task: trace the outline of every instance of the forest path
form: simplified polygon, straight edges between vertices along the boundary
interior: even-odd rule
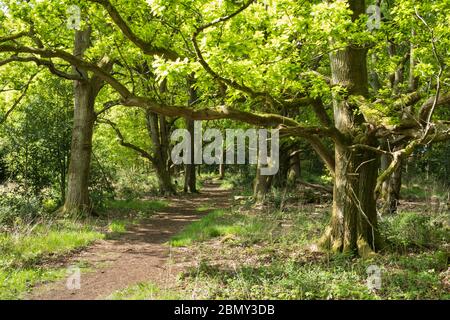
[[[153,282],[161,288],[168,288],[182,268],[170,263],[171,257],[171,249],[169,245],[165,244],[172,236],[180,232],[182,228],[204,216],[207,212],[198,212],[197,207],[206,206],[216,209],[229,207],[231,202],[231,192],[221,189],[219,182],[211,181],[205,183],[200,194],[181,195],[171,198],[169,206],[158,211],[148,219],[129,228],[125,234],[121,235],[118,239],[98,241],[84,250],[70,257],[64,262],[63,266],[80,265],[94,269],[85,273],[81,272],[80,289],[71,290],[67,289],[67,278],[55,282],[39,285],[28,295],[27,299],[36,300],[81,300],[104,299],[117,290],[123,289],[141,282]]]

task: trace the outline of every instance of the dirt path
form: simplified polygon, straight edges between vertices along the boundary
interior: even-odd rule
[[[207,205],[213,208],[224,208],[230,205],[230,191],[221,190],[218,183],[210,182],[205,185],[200,194],[194,195],[181,195],[176,198],[170,199],[170,204],[167,208],[163,209],[141,224],[132,227],[117,240],[101,240],[79,253],[69,258],[65,265],[68,266],[76,264],[95,266],[93,272],[81,273],[80,290],[68,290],[66,284],[67,279],[52,283],[40,285],[27,297],[34,300],[47,299],[55,300],[84,299],[104,299],[116,290],[123,289],[139,282],[150,281],[155,283],[161,288],[168,288],[173,281],[175,277],[181,269],[169,263],[171,253],[170,246],[163,244],[172,236],[179,232],[186,225],[200,218],[203,214],[197,211],[196,208]]]

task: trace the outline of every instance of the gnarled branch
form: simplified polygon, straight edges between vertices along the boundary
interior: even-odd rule
[[[170,60],[175,60],[180,56],[174,51],[169,49],[156,46],[153,44],[142,39],[135,34],[128,25],[117,10],[111,3],[109,0],[89,0],[90,2],[97,3],[104,7],[107,12],[116,25],[128,39],[132,42],[138,47],[147,55],[157,55]]]
[[[107,119],[102,118],[97,120],[100,123],[108,124],[115,132],[119,141],[119,144],[135,151],[141,156],[147,159],[153,163],[155,163],[155,158],[146,151],[138,146],[135,145],[131,143],[125,141],[124,137],[117,125],[117,124]]]
[[[70,80],[82,80],[82,79],[79,75],[66,73],[56,68],[56,66],[49,60],[40,59],[34,56],[21,57],[19,56],[11,56],[10,58],[0,61],[0,66],[2,66],[12,62],[32,62],[36,64],[38,66],[43,66],[47,68],[50,72],[60,77]]]
[[[296,127],[293,133],[298,136],[302,129],[298,122],[290,118],[275,114],[254,113],[238,110],[224,106],[220,106],[214,109],[195,109],[179,106],[161,104],[152,99],[145,97],[140,97],[133,94],[107,71],[95,64],[87,62],[73,55],[62,50],[54,50],[35,48],[25,46],[11,45],[0,45],[0,52],[7,52],[26,53],[38,55],[44,58],[59,58],[79,68],[93,72],[98,78],[106,82],[122,96],[121,104],[125,106],[131,106],[140,107],[165,116],[175,117],[180,116],[195,120],[206,120],[229,119],[235,120],[255,125],[268,127],[282,125],[289,127]],[[317,134],[329,136],[333,135],[335,131],[331,129],[317,128],[310,134]]]

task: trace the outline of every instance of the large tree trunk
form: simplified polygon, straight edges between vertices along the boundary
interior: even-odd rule
[[[330,224],[325,233],[322,239],[322,244],[327,248],[337,252],[359,253],[360,255],[364,256],[380,247],[379,235],[377,227],[377,221],[376,202],[374,196],[374,192],[377,176],[378,162],[377,155],[370,152],[363,152],[357,153],[346,146],[336,145],[336,152],[335,185],[334,183],[332,216]]]
[[[191,155],[190,154],[191,163],[189,164],[185,164],[185,175],[184,188],[184,192],[188,192],[195,193],[197,192],[196,183],[196,167],[194,163],[194,121],[192,120],[188,120],[187,118],[186,122],[187,126],[187,130],[188,130],[191,136],[191,149],[190,147]]]
[[[196,182],[196,167],[194,162],[195,144],[195,121],[188,119],[186,119],[186,127],[190,134],[191,140],[191,145],[190,152],[191,150],[190,158],[191,160],[189,164],[185,164],[185,171],[184,192],[197,193]],[[192,75],[187,78],[188,89],[189,91],[189,97],[188,106],[193,107],[197,102],[198,97],[196,89],[194,87],[195,79]]]
[[[273,186],[277,188],[283,188],[287,185],[288,179],[287,181],[290,164],[290,158],[291,146],[285,144],[284,146],[283,143],[280,147],[279,158],[279,169],[278,171],[273,178],[272,181]]]
[[[75,96],[74,119],[72,133],[71,149],[68,174],[68,187],[64,206],[64,210],[68,212],[81,212],[90,213],[92,208],[88,192],[90,167],[92,150],[92,144],[93,128],[95,119],[94,108],[94,98],[91,85],[87,82],[78,81],[75,85]]]
[[[92,210],[88,190],[89,184],[89,177],[92,148],[93,127],[95,118],[94,109],[94,98],[92,92],[92,88],[90,84],[82,81],[78,81],[75,85],[75,96],[74,119],[72,133],[71,151],[70,158],[68,176],[68,187],[64,206],[64,210],[70,212],[74,211],[77,212],[79,211],[88,213]]]
[[[146,117],[147,123],[147,127],[151,138],[154,151],[153,154],[153,164],[155,168],[158,180],[160,193],[167,195],[172,195],[176,193],[176,191],[172,183],[172,178],[170,172],[170,168],[168,160],[169,156],[169,146],[167,124],[164,116],[159,116],[156,114],[148,111]]]
[[[271,187],[273,179],[273,176],[265,175],[261,175],[260,165],[258,162],[254,185],[253,196],[254,199],[256,204],[260,204],[264,202],[269,191]]]
[[[74,68],[74,72],[82,76],[83,80],[78,80],[74,81],[74,114],[70,155],[69,163],[67,191],[63,208],[62,209],[63,213],[72,215],[87,214],[92,213],[93,207],[90,200],[89,193],[89,184],[93,131],[96,116],[94,108],[96,98],[103,85],[103,81],[95,75],[90,80],[88,74],[85,70],[78,68]],[[74,51],[74,55],[78,58],[83,58],[85,51],[90,47],[90,42],[91,28],[89,27],[85,30],[75,32]],[[108,71],[112,66],[107,58],[104,58],[101,63],[101,67]]]
[[[155,167],[157,174],[160,192],[161,194],[166,195],[172,195],[176,194],[176,192],[175,188],[172,183],[172,178],[170,172],[166,166],[162,164],[159,164],[155,166]]]
[[[91,158],[93,129],[95,118],[94,108],[95,98],[97,94],[88,78],[87,71],[76,69],[75,71],[83,76],[85,80],[74,81],[74,118],[73,123],[71,148],[68,175],[68,183],[66,196],[63,211],[70,214],[89,213],[92,211],[92,207],[88,192],[89,182],[89,177]],[[82,31],[77,31],[75,35],[75,40],[74,55],[82,59],[85,51],[90,46],[90,29]]]
[[[343,96],[336,93],[333,100],[335,126],[340,131],[344,138],[336,143],[335,152],[335,179],[333,197],[333,206],[331,222],[322,239],[321,244],[327,248],[337,252],[345,252],[358,253],[363,256],[367,255],[379,248],[379,238],[377,224],[376,203],[374,193],[379,164],[378,156],[372,152],[353,149],[349,147],[357,142],[376,146],[376,140],[367,133],[367,129],[363,125],[365,120],[356,112],[356,108]],[[350,95],[368,96],[368,81],[366,60],[367,56],[367,51],[354,46],[350,46],[330,55],[333,84],[345,87]],[[365,0],[349,0],[350,8],[353,12],[353,20],[357,19],[360,15],[365,13]]]

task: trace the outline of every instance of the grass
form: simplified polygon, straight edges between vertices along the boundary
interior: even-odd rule
[[[110,221],[107,226],[107,232],[105,235],[105,239],[110,240],[114,240],[120,238],[120,236],[127,232],[128,227],[133,224],[137,224],[137,220],[131,219],[131,222],[130,219],[117,218]]]
[[[231,190],[235,188],[235,186],[233,182],[228,180],[223,180],[221,183],[220,188],[224,190]]]
[[[49,267],[44,267],[42,264],[45,260],[50,258],[54,259],[75,250],[86,246],[96,240],[105,237],[102,233],[89,226],[75,222],[64,221],[64,222],[48,224],[41,224],[36,226],[31,230],[13,233],[2,233],[0,236],[0,248],[2,253],[0,256],[0,299],[19,299],[37,283],[47,281],[54,280],[64,275],[67,270]]]
[[[202,241],[217,237],[235,236],[245,234],[253,234],[259,230],[267,229],[267,226],[263,226],[259,220],[255,217],[249,217],[238,214],[233,214],[229,211],[223,210],[214,210],[198,221],[196,221],[186,227],[181,232],[170,239],[169,244],[175,247],[187,246],[195,242]]]
[[[66,221],[62,224],[38,225],[30,232],[25,233],[9,234],[5,233],[0,236],[0,246],[2,253],[0,257],[0,267],[19,266],[25,266],[32,265],[51,254],[53,256],[61,255],[71,251],[74,249],[86,246],[95,240],[103,238],[103,234],[97,231],[92,227],[79,223]]]
[[[449,291],[445,284],[448,265],[448,249],[449,235],[448,228],[435,221],[446,217],[423,218],[423,214],[407,212],[402,213],[395,217],[390,217],[381,223],[390,244],[386,251],[370,259],[358,259],[341,255],[331,255],[310,250],[311,246],[320,236],[329,218],[329,214],[325,210],[317,213],[313,207],[300,210],[292,209],[282,212],[259,212],[255,215],[250,212],[215,211],[189,226],[171,240],[173,246],[187,246],[203,259],[195,266],[181,275],[183,286],[182,293],[188,297],[197,292],[197,299],[450,299]],[[377,290],[369,290],[367,285],[368,266],[376,265],[381,271],[381,288]],[[231,241],[220,241],[220,246],[213,238],[231,239]]]
[[[114,220],[108,224],[108,231],[112,233],[119,234],[125,233],[126,231],[127,223],[126,221],[118,220]]]
[[[216,299],[361,299],[450,299],[450,296],[440,281],[439,271],[445,270],[447,266],[445,254],[441,252],[429,253],[419,256],[403,257],[395,255],[388,255],[371,260],[357,259],[353,260],[343,256],[336,256],[324,259],[307,262],[294,259],[275,259],[266,265],[243,265],[235,269],[225,268],[204,262],[197,269],[193,269],[184,275],[189,284],[185,291],[193,290],[190,286],[195,276],[197,291],[207,292],[204,296],[197,298]],[[381,289],[376,291],[369,290],[367,286],[367,268],[371,265],[379,266],[381,270]],[[421,258],[425,258],[429,260],[428,264],[416,266],[415,261]]]
[[[129,224],[140,218],[145,218],[168,205],[167,201],[153,200],[117,200],[107,202],[106,210],[113,213],[109,223],[104,220],[95,221],[91,220],[80,222],[69,220],[50,221],[30,226],[16,226],[12,231],[0,233],[0,299],[20,299],[38,283],[55,280],[62,277],[66,274],[66,270],[43,264],[46,260],[50,262],[70,252],[87,246],[96,240],[104,238],[116,238],[121,234],[125,232]]]
[[[433,198],[437,199],[444,202],[447,200],[449,192],[449,188],[436,181],[424,179],[420,180],[415,178],[410,181],[406,181],[402,186],[401,193],[402,198],[411,200],[420,201],[429,201]]]
[[[205,212],[212,211],[213,209],[210,205],[204,204],[205,205],[201,205],[198,207],[196,209],[197,212]]]
[[[164,290],[160,288],[155,284],[150,282],[143,282],[115,292],[106,299],[113,300],[177,300],[183,298],[178,294],[169,290]]]
[[[133,212],[142,217],[146,217],[152,214],[156,211],[166,208],[168,206],[168,202],[163,200],[111,200],[106,203],[106,210],[114,210],[122,213],[125,212]]]
[[[253,175],[244,176],[246,175],[239,175],[226,173],[224,178],[225,179],[221,180],[220,188],[224,190],[233,190],[235,195],[246,196],[252,196],[253,192],[252,188],[254,177]]]
[[[34,267],[36,268],[16,269],[0,269],[0,300],[11,300],[22,299],[27,292],[36,284],[48,281],[54,281],[64,276],[66,271],[65,269],[54,269],[48,270],[44,268]]]
[[[174,247],[188,246],[196,242],[205,241],[213,238],[224,237],[236,242],[246,245],[263,241],[283,243],[289,245],[290,240],[306,243],[318,235],[324,224],[328,220],[328,216],[323,216],[310,218],[300,214],[287,217],[285,213],[281,212],[260,212],[256,215],[237,213],[230,210],[212,210],[209,214],[185,227],[180,233],[171,238],[169,242]],[[284,228],[290,228],[289,232],[284,232]]]
[[[388,244],[395,250],[401,252],[406,252],[411,249],[427,249],[443,247],[450,242],[450,236],[448,220],[448,214],[444,213],[432,214],[427,213],[411,212],[400,212],[393,216],[387,216],[382,219],[380,223],[380,228]]]

